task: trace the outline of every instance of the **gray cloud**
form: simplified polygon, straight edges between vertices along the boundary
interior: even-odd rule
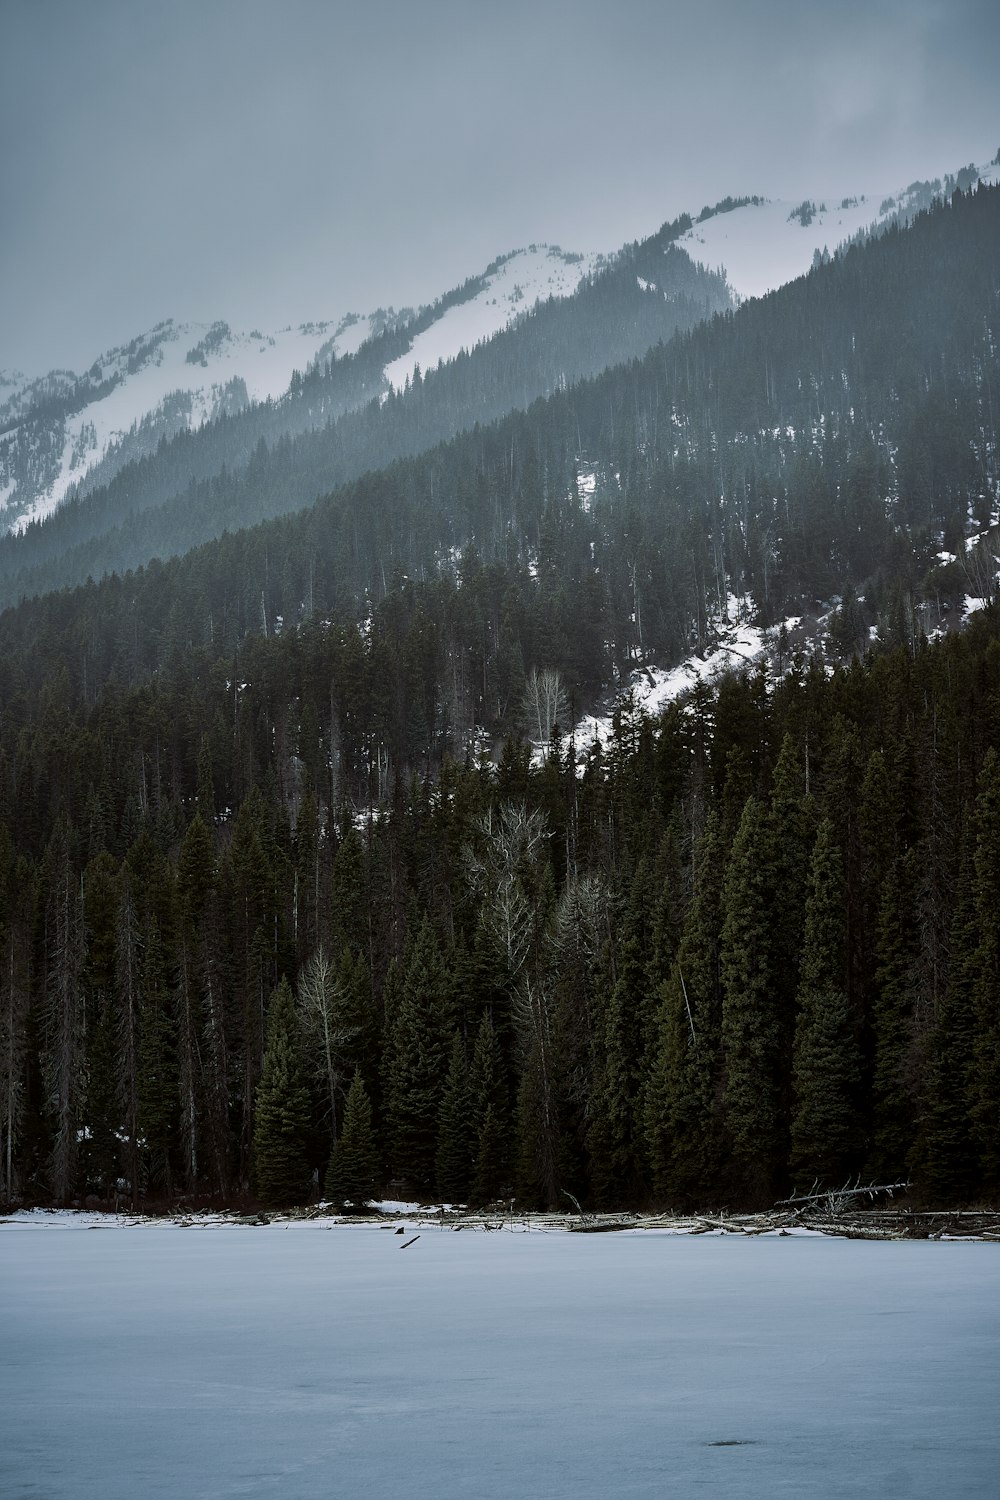
[[[266,0],[0,0],[0,367],[84,366],[102,349],[168,315],[268,325],[432,298],[503,250],[537,239],[604,250],[727,193],[873,192],[948,169],[1000,144],[1000,114],[995,103],[1000,14],[981,0],[848,0],[833,7],[802,0],[704,0],[697,8],[669,0],[482,4],[448,0],[372,5]]]

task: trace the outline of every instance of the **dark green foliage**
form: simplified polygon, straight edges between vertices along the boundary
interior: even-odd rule
[[[825,819],[819,826],[811,864],[800,975],[799,1002],[793,1053],[794,1110],[791,1125],[791,1162],[797,1185],[806,1191],[815,1180],[823,1186],[840,1186],[855,1167],[859,1141],[856,1103],[860,1084],[860,1061],[850,1019],[846,989],[845,903],[842,867],[831,823]]]
[[[754,796],[746,801],[725,878],[720,954],[722,993],[722,1036],[725,1064],[725,1118],[734,1160],[745,1190],[758,1197],[773,1197],[786,1153],[786,1129],[781,1107],[784,1062],[782,1054],[783,1018],[777,1002],[771,946],[770,904],[772,899],[766,857],[767,826],[764,810]]]
[[[404,974],[400,1001],[392,1022],[392,1056],[385,1087],[385,1105],[392,1177],[405,1181],[417,1194],[433,1193],[439,1114],[448,1060],[448,986],[440,951],[430,922],[425,919],[412,942]]]
[[[675,966],[662,986],[656,1050],[650,1071],[646,1102],[646,1131],[655,1193],[659,1199],[680,1205],[697,1203],[707,1182],[716,1181],[721,1158],[721,1127],[719,1101],[722,1046],[722,1002],[719,961],[724,850],[718,814],[714,810],[709,816],[697,856],[694,892],[688,911]]]
[[[281,1142],[265,1025],[267,999],[282,974],[297,984],[325,946],[343,1034],[334,1067],[305,1092],[287,1164],[296,1194],[322,1161],[357,1068],[369,1094],[380,1152],[378,1182],[407,1176],[414,1190],[431,1194],[443,1142],[449,1048],[456,1029],[471,1056],[470,1197],[508,1197],[520,1180],[526,1202],[732,1204],[767,1201],[787,1185],[794,1122],[796,1178],[906,1163],[923,1197],[962,1202],[1000,1193],[1000,623],[992,609],[925,647],[919,630],[936,623],[938,596],[956,621],[968,579],[937,564],[995,495],[999,193],[974,194],[630,366],[341,488],[352,456],[330,459],[347,428],[266,450],[238,481],[185,500],[210,525],[331,491],[314,509],[238,533],[140,574],[38,598],[0,616],[0,1180],[5,1194],[68,1202],[126,1179],[150,1196],[236,1197],[249,1189],[260,1131]],[[558,669],[574,723],[616,674],[711,644],[711,612],[744,588],[766,622],[838,595],[898,644],[848,668],[790,656],[786,638],[780,670],[700,685],[653,724],[626,699],[604,747],[554,736],[544,767],[519,739],[525,676]],[[397,420],[412,455],[446,380],[360,416],[351,451]],[[840,874],[815,882],[807,931],[806,878],[815,824],[828,818]],[[991,545],[984,548],[982,591],[992,590]]]
[[[350,1207],[356,1211],[364,1209],[374,1197],[378,1178],[378,1157],[372,1125],[371,1105],[360,1071],[356,1071],[347,1098],[341,1131],[331,1153],[324,1184],[324,1197],[339,1208]]]
[[[475,1133],[472,1199],[477,1204],[488,1203],[497,1198],[509,1183],[509,1113],[503,1065],[491,1018],[488,1012],[483,1018],[477,1035],[470,1076],[470,1089]]]
[[[452,1041],[451,1057],[440,1108],[436,1162],[436,1183],[439,1197],[445,1202],[464,1203],[468,1199],[477,1144],[474,1105],[463,1043],[457,1032]]]
[[[280,1207],[305,1201],[311,1188],[311,1172],[307,1156],[312,1106],[298,1044],[298,1027],[292,990],[284,979],[272,994],[268,1007],[267,1042],[261,1078],[256,1091],[256,1120],[253,1139],[255,1187],[262,1202],[269,1206]]]
[[[991,747],[984,759],[975,807],[976,836],[974,878],[975,913],[979,941],[975,952],[973,994],[976,1012],[976,1035],[975,1060],[971,1083],[975,1140],[979,1149],[982,1177],[989,1191],[1000,1191],[1000,755]]]
[[[975,1139],[976,1120],[969,1101],[976,1102],[979,1094],[975,1052],[977,1039],[975,985],[978,926],[976,919],[972,839],[966,831],[951,933],[951,957],[947,989],[932,1036],[924,1110],[918,1136],[910,1154],[916,1178],[930,1202],[968,1202],[975,1199],[980,1180]]]
[[[916,856],[911,849],[893,863],[885,878],[876,945],[875,995],[872,1019],[875,1046],[874,1073],[872,1084],[872,1140],[869,1156],[869,1174],[874,1180],[890,1182],[905,1181],[908,1155],[914,1138],[914,1119],[917,1100],[914,1087],[915,1061],[914,1009],[919,948]]]
[[[621,935],[617,950],[617,979],[608,1002],[603,1038],[601,1084],[596,1101],[594,1134],[595,1175],[600,1179],[598,1199],[607,1205],[634,1201],[642,1195],[646,1153],[641,1117],[641,1100],[654,1028],[655,998],[648,971],[653,950],[651,922],[658,894],[648,860],[640,859],[622,916]]]

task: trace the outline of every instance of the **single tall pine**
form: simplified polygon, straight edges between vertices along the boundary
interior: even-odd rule
[[[371,1105],[360,1070],[356,1070],[347,1097],[342,1129],[332,1149],[324,1185],[324,1197],[339,1208],[351,1207],[355,1211],[363,1210],[374,1198],[378,1174],[378,1158],[373,1130]]]
[[[312,1177],[306,1153],[311,1120],[309,1089],[299,1050],[299,1033],[293,995],[287,980],[283,979],[271,996],[268,1013],[267,1042],[261,1078],[256,1091],[256,1116],[254,1134],[254,1171],[257,1194],[266,1205],[277,1207],[305,1201],[309,1193]]]
[[[857,1148],[855,1093],[859,1083],[860,1061],[850,1022],[845,979],[846,947],[842,866],[832,824],[826,819],[819,826],[811,864],[793,1058],[794,1113],[792,1120],[792,1167],[798,1184],[807,1187],[816,1179],[825,1185],[839,1184],[855,1164]]]

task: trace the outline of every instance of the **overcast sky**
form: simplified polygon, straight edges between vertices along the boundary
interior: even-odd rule
[[[0,0],[0,368],[86,367],[98,353],[168,316],[267,328],[374,307],[428,302],[502,252],[535,240],[606,250],[730,192],[789,197],[887,191],[1000,148],[1000,6],[993,0],[618,0],[367,0]]]

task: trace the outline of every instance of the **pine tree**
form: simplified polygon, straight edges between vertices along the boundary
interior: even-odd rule
[[[646,1144],[642,1129],[641,1095],[651,1042],[655,1012],[654,991],[649,978],[649,966],[653,953],[652,920],[656,894],[649,862],[643,857],[638,864],[623,915],[621,940],[618,950],[618,977],[609,1000],[604,1033],[604,1063],[600,1096],[595,1108],[597,1127],[593,1133],[594,1146],[600,1141],[600,1150],[592,1149],[595,1171],[602,1181],[597,1194],[601,1201],[633,1203],[640,1194],[646,1168]]]
[[[348,1093],[342,1130],[332,1150],[324,1184],[324,1194],[327,1200],[341,1208],[350,1205],[355,1211],[363,1210],[374,1197],[378,1175],[378,1157],[372,1125],[371,1105],[360,1070],[356,1070]]]
[[[142,983],[140,1009],[138,1115],[140,1132],[146,1156],[146,1175],[149,1188],[161,1190],[169,1198],[172,1189],[173,1173],[171,1149],[177,1133],[178,1115],[178,1090],[175,1030],[169,1006],[165,953],[155,918],[151,918],[142,958]]]
[[[724,861],[721,825],[717,810],[709,814],[697,856],[694,891],[673,970],[662,986],[655,1045],[645,1103],[645,1125],[655,1193],[661,1201],[695,1204],[716,1182],[721,1153],[721,1125],[718,1108],[722,1009],[719,970],[719,943]]]
[[[491,1202],[497,1198],[508,1182],[508,1153],[507,1140],[508,1108],[502,1059],[490,1016],[487,1012],[483,1017],[477,1036],[470,1077],[470,1086],[475,1134],[472,1202],[479,1204]]]
[[[47,925],[44,1079],[52,1134],[49,1179],[53,1197],[66,1205],[76,1185],[78,1150],[78,1125],[83,1103],[85,1075],[85,1018],[81,980],[82,953],[80,900],[76,877],[70,862],[67,831],[63,826],[57,835],[49,857],[50,891]]]
[[[798,1184],[807,1188],[816,1178],[826,1185],[838,1184],[854,1165],[858,1145],[855,1098],[861,1068],[849,1016],[845,978],[846,969],[842,867],[831,822],[824,820],[819,827],[811,863],[793,1060],[794,1110],[791,1129],[792,1167]]]
[[[283,979],[271,996],[268,1013],[267,1042],[262,1073],[256,1094],[256,1118],[253,1141],[256,1191],[265,1205],[277,1207],[304,1201],[310,1191],[311,1173],[308,1161],[308,1144],[311,1121],[309,1090],[299,1050],[297,1022],[293,995],[287,980]]]
[[[464,1047],[457,1032],[453,1039],[449,1069],[445,1083],[440,1112],[436,1162],[436,1178],[438,1194],[442,1201],[464,1203],[468,1199],[472,1172],[475,1141],[473,1101]]]
[[[918,1184],[931,1203],[967,1202],[975,1198],[979,1184],[978,1155],[975,1143],[970,1091],[975,1077],[976,1015],[975,986],[978,939],[972,842],[966,831],[962,841],[962,854],[951,931],[948,985],[932,1036],[924,1107],[920,1121],[918,1141],[910,1158]]]
[[[902,1180],[906,1174],[907,1160],[914,1142],[916,1105],[914,1079],[912,1022],[919,937],[916,927],[916,860],[912,849],[892,863],[885,878],[877,935],[872,1018],[876,1057],[872,1082],[872,1140],[867,1169],[873,1179],[887,1183]]]
[[[983,1183],[988,1192],[1000,1189],[1000,901],[1000,757],[992,747],[984,758],[975,810],[977,835],[975,851],[975,910],[979,939],[975,957],[974,997],[977,1033],[971,1087],[975,1138],[979,1151]]]
[[[764,811],[753,795],[746,802],[725,876],[720,958],[723,997],[722,1032],[725,1061],[725,1121],[732,1141],[734,1162],[745,1194],[758,1200],[773,1198],[787,1150],[782,1105],[785,1059],[782,1053],[783,1019],[776,1004],[770,950],[770,900],[765,853],[767,830]]]
[[[390,1142],[392,1176],[406,1180],[414,1191],[425,1194],[433,1189],[439,1110],[447,1063],[447,981],[433,929],[426,918],[410,946],[399,1003],[393,1022],[391,1069],[387,1081],[386,1112]]]

